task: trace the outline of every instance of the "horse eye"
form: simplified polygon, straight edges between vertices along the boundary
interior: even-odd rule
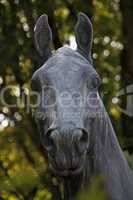
[[[94,77],[92,81],[93,88],[99,88],[100,84],[101,86],[101,81],[100,77]]]

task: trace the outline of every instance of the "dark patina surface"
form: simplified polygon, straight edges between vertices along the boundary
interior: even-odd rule
[[[67,200],[74,199],[82,184],[83,185],[89,187],[90,180],[94,173],[104,177],[104,186],[107,192],[109,200],[133,200],[133,179],[132,174],[124,157],[121,149],[119,145],[109,118],[98,94],[98,89],[101,82],[99,76],[93,67],[91,56],[91,52],[93,36],[93,30],[91,22],[85,14],[80,13],[78,19],[75,29],[75,32],[77,44],[77,50],[75,51],[66,47],[62,47],[52,54],[52,33],[48,23],[47,15],[42,15],[38,20],[35,29],[35,43],[38,51],[44,62],[44,65],[33,74],[32,81],[32,90],[33,90],[39,93],[41,99],[37,107],[37,112],[42,113],[41,117],[36,117],[36,121],[43,146],[48,156],[50,168],[54,173],[63,178],[66,190],[65,193],[65,197]]]

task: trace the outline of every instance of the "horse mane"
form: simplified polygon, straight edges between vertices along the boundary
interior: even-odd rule
[[[132,200],[133,198],[133,175],[124,156],[115,134],[110,120],[107,113],[106,114],[105,108],[104,111],[99,115],[101,116],[96,117],[95,120],[93,128],[94,143],[93,154],[94,158],[93,159],[93,173],[97,174],[103,177],[104,179],[104,185],[105,189],[107,192],[109,200]],[[90,170],[90,165],[87,166],[88,174]],[[89,174],[87,177],[89,178]],[[89,156],[88,159],[89,161]]]

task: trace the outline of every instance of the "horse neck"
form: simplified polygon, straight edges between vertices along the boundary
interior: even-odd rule
[[[128,200],[132,200],[133,198],[133,178],[132,173],[124,156],[120,146],[117,139],[113,128],[110,120],[107,113],[105,112],[104,112],[101,119],[97,119],[97,121],[95,124],[95,128],[94,133],[95,137],[94,156],[94,171],[101,176],[104,177],[104,183],[105,189],[110,200],[114,199],[123,200],[127,199]]]

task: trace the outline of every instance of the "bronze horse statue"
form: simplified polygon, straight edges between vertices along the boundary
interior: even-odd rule
[[[67,47],[63,47],[52,53],[52,33],[48,22],[48,18],[46,14],[42,15],[38,20],[35,27],[35,44],[38,51],[44,62],[43,66],[36,71],[33,75],[31,83],[32,90],[36,91],[40,96],[40,101],[37,106],[37,112],[42,113],[41,117],[36,118],[37,124],[41,138],[41,141],[48,157],[50,169],[64,180],[65,190],[65,200],[75,199],[77,192],[80,191],[81,185],[89,187],[91,183],[91,179],[94,174],[102,176],[104,181],[103,185],[107,193],[107,200],[133,200],[133,176],[121,149],[114,132],[111,122],[100,98],[98,93],[98,89],[101,82],[98,74],[93,67],[91,55],[93,36],[93,28],[89,19],[84,13],[80,13],[75,28],[75,34],[77,45],[77,50],[73,50]]]

